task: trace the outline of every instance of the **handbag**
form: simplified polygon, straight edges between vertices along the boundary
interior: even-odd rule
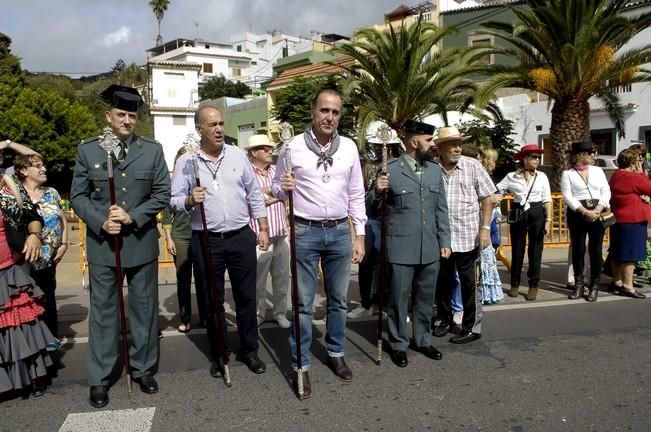
[[[616,220],[615,216],[609,208],[604,208],[601,212],[597,220],[598,220],[604,229],[609,227],[615,224]],[[586,209],[591,210],[595,208],[598,204],[599,200],[593,198],[587,182],[584,177],[580,175],[577,170],[577,172],[586,185],[586,187],[590,196],[590,200],[580,200],[581,203]]]
[[[520,206],[511,208],[507,216],[507,224],[514,224],[519,223],[524,221],[526,216],[526,211],[523,209],[527,202],[537,177],[537,171],[536,173],[523,204]]]

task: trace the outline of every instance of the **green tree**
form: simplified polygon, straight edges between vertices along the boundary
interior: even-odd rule
[[[15,141],[26,145],[43,155],[48,161],[48,182],[64,194],[69,189],[77,146],[81,140],[99,133],[99,128],[93,116],[87,108],[75,102],[71,102],[54,91],[49,90],[24,88],[18,93],[5,93],[7,86],[0,85],[0,100],[9,107],[0,111],[0,137],[10,137]]]
[[[513,157],[516,151],[516,144],[512,137],[513,131],[513,122],[507,119],[498,117],[490,121],[483,119],[478,119],[462,122],[458,127],[460,132],[471,137],[471,141],[482,147],[491,147],[498,151],[498,159],[496,162],[496,168],[493,174],[493,178],[498,181],[502,179],[507,173],[515,170],[515,164]]]
[[[292,125],[296,134],[304,132],[309,126],[311,122],[311,102],[319,91],[325,88],[331,88],[341,92],[341,78],[333,74],[328,76],[312,77],[299,77],[290,85],[279,90],[276,97],[275,103],[270,115],[279,121],[286,121]],[[356,112],[354,106],[344,98],[344,107],[340,121],[338,131],[345,136],[357,138],[357,131],[355,125]]]
[[[221,97],[230,97],[241,98],[252,93],[251,88],[239,81],[235,82],[228,80],[222,73],[207,80],[203,86],[199,88],[199,96],[200,100],[209,99],[217,99]]]
[[[24,81],[24,75],[20,63],[20,59],[11,53],[10,46],[12,41],[11,38],[3,33],[0,33],[0,83],[5,83],[14,87],[23,85]]]
[[[162,20],[170,2],[170,0],[150,0],[149,4],[152,8],[158,24],[158,33],[156,39],[156,46],[160,46],[163,42],[160,30]]]
[[[72,83],[71,79],[65,76],[46,74],[28,74],[26,77],[26,84],[28,88],[37,89],[50,90],[55,92],[72,102],[77,101],[77,93]]]
[[[536,91],[549,96],[551,103],[551,128],[553,174],[551,178],[553,190],[558,190],[561,173],[565,166],[565,154],[571,143],[588,137],[590,132],[590,98],[596,98],[604,107],[620,136],[624,136],[624,114],[617,91],[621,86],[651,81],[651,75],[644,65],[651,62],[651,44],[623,49],[633,38],[651,24],[651,13],[636,14],[624,13],[629,0],[524,0],[525,6],[510,6],[517,19],[514,23],[492,22],[484,23],[480,33],[491,35],[506,43],[489,51],[516,60],[514,65],[494,65],[488,69],[491,74],[480,92],[480,101],[489,99],[498,88],[517,87]]]
[[[373,29],[363,29],[357,32],[355,42],[340,46],[337,50],[355,61],[342,67],[345,71],[344,92],[358,110],[357,122],[360,147],[364,147],[365,132],[372,121],[382,120],[391,127],[397,130],[407,119],[420,119],[438,112],[447,126],[449,111],[465,111],[470,107],[476,84],[469,77],[478,70],[474,50],[442,49],[436,48],[444,37],[456,32],[456,28],[439,28],[431,22],[424,21],[422,17],[412,25],[403,25],[397,32],[392,25],[387,33]]]

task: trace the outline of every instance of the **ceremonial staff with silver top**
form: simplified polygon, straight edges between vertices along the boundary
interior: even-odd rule
[[[297,277],[296,254],[296,238],[294,216],[293,191],[287,191],[288,200],[290,239],[290,259],[292,310],[294,323],[300,323],[299,303],[300,305]],[[291,176],[293,175],[291,156],[291,149],[289,145],[294,136],[293,126],[286,122],[282,122],[279,127],[280,137],[284,145],[284,158],[286,173]],[[296,391],[299,399],[304,399],[304,388],[303,371],[301,353],[301,338],[300,325],[292,325],[296,342],[297,374],[296,383]]]
[[[119,308],[121,337],[122,341],[122,352],[124,363],[128,393],[132,393],[131,369],[129,359],[129,349],[124,298],[122,289],[123,279],[121,259],[120,255],[121,243],[119,234],[111,234],[115,259],[116,286]],[[105,127],[102,134],[99,138],[99,146],[107,152],[107,163],[108,185],[110,199],[109,200],[111,206],[116,206],[114,177],[113,172],[113,160],[115,151],[120,149],[120,142],[110,127]]]
[[[159,239],[156,216],[170,201],[170,180],[162,146],[152,139],[137,136],[134,131],[138,118],[138,112],[145,104],[136,89],[111,84],[99,97],[110,106],[105,114],[109,129],[100,137],[89,138],[78,146],[71,190],[71,204],[76,213],[85,223],[90,286],[89,336],[87,359],[88,382],[90,386],[89,403],[97,409],[109,404],[108,390],[114,379],[113,371],[119,356],[120,328],[127,372],[146,394],[156,393],[159,388],[154,376],[159,356],[158,321],[158,273]],[[128,310],[130,333],[130,348],[119,294],[125,276],[128,287]]]
[[[225,339],[223,325],[223,313],[222,308],[219,302],[215,302],[214,312],[216,317],[217,337],[218,343],[219,355],[216,360],[217,366],[222,372],[224,381],[227,387],[231,387],[232,385],[225,346]],[[202,250],[206,265],[208,275],[210,291],[217,297],[216,292],[217,291],[214,270],[212,267],[211,253],[204,205],[202,201],[198,205],[200,212],[201,220],[203,228],[202,239]],[[197,188],[202,188],[201,183],[197,158],[197,154],[199,150],[199,142],[194,134],[188,134],[183,144],[192,161],[193,170],[195,178],[195,184]]]
[[[381,365],[383,346],[383,320],[384,298],[386,287],[386,192],[383,191],[381,197],[381,223],[380,246],[379,271],[378,298],[377,348],[376,364]],[[376,133],[376,137],[380,142],[382,146],[381,161],[381,170],[378,175],[387,175],[388,150],[387,146],[392,136],[392,130],[387,124],[383,123],[378,129]]]

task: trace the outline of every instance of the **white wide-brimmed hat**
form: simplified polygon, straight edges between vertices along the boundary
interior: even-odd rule
[[[457,128],[453,126],[442,127],[437,129],[437,137],[432,141],[436,144],[453,141],[462,141],[467,140],[470,136],[461,135]]]
[[[244,150],[251,150],[260,147],[275,147],[268,139],[267,135],[260,134],[249,136],[247,144],[244,148]]]

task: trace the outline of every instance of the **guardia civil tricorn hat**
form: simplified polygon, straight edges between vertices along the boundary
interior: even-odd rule
[[[131,112],[136,112],[146,105],[137,89],[113,84],[111,85],[99,95],[99,99],[103,101],[113,108]]]
[[[401,127],[404,131],[413,133],[418,134],[429,135],[433,135],[435,127],[429,124],[423,122],[412,120],[406,120]]]

